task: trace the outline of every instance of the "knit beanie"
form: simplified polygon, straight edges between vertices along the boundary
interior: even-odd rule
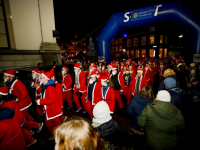
[[[171,101],[171,97],[169,92],[165,90],[160,90],[157,95],[156,98],[157,100],[166,102],[170,102]]]
[[[164,80],[164,85],[169,88],[173,88],[176,87],[176,80],[173,78],[169,77]]]

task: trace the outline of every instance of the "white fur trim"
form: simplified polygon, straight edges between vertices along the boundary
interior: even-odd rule
[[[22,111],[28,108],[33,104],[31,102],[31,104],[19,110]]]
[[[7,73],[4,73],[4,74],[9,76],[13,77],[15,76]]]

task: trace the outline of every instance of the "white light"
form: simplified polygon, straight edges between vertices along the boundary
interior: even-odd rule
[[[179,38],[182,38],[183,36],[184,35],[179,35]]]
[[[127,49],[123,49],[124,53],[126,50]]]
[[[156,47],[158,46],[154,46],[152,47]]]

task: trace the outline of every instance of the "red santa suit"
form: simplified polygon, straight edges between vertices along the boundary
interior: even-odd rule
[[[86,99],[85,101],[86,86],[86,82],[85,73],[81,71],[80,72],[76,74],[75,72],[75,76],[74,89],[73,98],[77,106],[77,109],[81,109],[82,107],[79,101],[79,95],[76,94],[76,92],[79,93],[79,92],[83,94],[80,96],[83,104],[83,108],[85,109]],[[75,63],[74,68],[80,68],[80,64],[76,64]]]
[[[22,131],[20,125],[18,121],[14,120],[14,118],[12,118],[10,119],[0,120],[0,125],[1,129],[0,136],[0,149],[3,150],[24,150],[26,149],[26,145]]]
[[[86,110],[90,116],[92,119],[93,117],[93,108],[100,100],[101,102],[101,84],[99,82],[93,81],[90,79],[87,85],[86,92]],[[92,71],[91,76],[94,74],[95,75]]]
[[[131,88],[131,94],[134,95],[138,95],[139,92],[135,93],[137,92],[135,92],[136,88],[137,82],[138,77],[136,76],[130,86]],[[139,82],[139,91],[145,86],[148,85],[147,82],[146,78],[141,76]]]
[[[113,74],[110,75],[110,79],[111,79],[114,85],[114,87],[113,87],[115,91],[115,96],[119,104],[119,108],[123,108],[123,102],[121,98],[120,92],[124,92],[124,87],[125,85],[123,76],[117,73],[118,74],[113,75]],[[117,67],[115,66],[113,66],[112,69],[117,69]]]
[[[70,74],[64,74],[66,75],[62,76],[62,80],[61,84],[63,88],[63,96],[64,100],[67,100],[68,104],[68,106],[72,106],[71,93],[71,89],[73,88],[71,88],[73,81],[72,83],[72,78]]]
[[[163,77],[164,74],[165,69],[166,71],[166,66],[162,65],[164,66],[162,68],[160,64],[158,67],[159,79],[159,83],[164,79],[164,75]]]
[[[151,79],[151,76],[153,72],[154,71],[150,71],[150,69],[143,66],[143,71],[144,75],[142,75],[146,78],[147,82],[147,85],[150,85],[151,80],[150,82]]]
[[[48,128],[50,131],[52,135],[54,135],[53,130],[54,132],[54,128],[60,124],[60,118],[59,118],[63,113],[61,103],[59,100],[59,97],[57,91],[55,87],[55,82],[54,84],[53,80],[49,80],[51,79],[51,73],[49,72],[45,73],[42,73],[42,75],[43,77],[48,79],[49,81],[48,83],[44,85],[45,91],[44,91],[42,99],[37,100],[37,104],[40,105],[44,105],[45,113],[45,123]]]

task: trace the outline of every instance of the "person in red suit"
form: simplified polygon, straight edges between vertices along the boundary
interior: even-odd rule
[[[55,81],[51,79],[51,72],[46,72],[41,74],[40,82],[44,85],[44,90],[43,94],[42,99],[36,100],[37,104],[40,105],[44,105],[45,111],[45,123],[52,135],[53,136],[48,139],[50,140],[54,140],[54,128],[60,124],[60,118],[59,118],[63,113],[61,104],[59,100],[59,98],[57,94],[56,86]]]
[[[110,109],[110,113],[112,114],[114,113],[115,103],[115,91],[111,86],[112,83],[110,82],[108,82],[108,78],[107,76],[103,76],[101,79],[101,87],[102,85],[100,92],[101,90],[101,97],[102,101],[105,101],[108,105]]]
[[[123,108],[123,102],[121,96],[123,95],[124,91],[124,80],[123,76],[120,75],[117,71],[117,66],[112,66],[112,73],[110,77],[110,78],[112,82],[114,87],[113,87],[115,91],[115,96],[119,104],[119,108]]]
[[[74,88],[73,98],[76,104],[77,108],[76,112],[79,112],[83,109],[84,109],[84,110],[81,112],[86,113],[85,108],[87,107],[85,107],[86,101],[85,99],[86,95],[85,97],[86,93],[86,80],[84,72],[82,72],[80,68],[80,64],[76,63],[77,64],[74,64],[75,77]],[[79,96],[81,99],[83,104],[83,108],[82,107],[79,101]]]
[[[162,61],[161,61],[159,66],[158,67],[159,79],[159,83],[164,79],[164,75],[163,77],[164,73],[165,69],[166,71],[166,67]]]
[[[137,70],[137,74],[133,81],[132,82],[130,86],[131,92],[132,95],[135,96],[133,95],[138,95],[138,94],[142,88],[143,87],[146,85],[148,85],[147,80],[144,76],[143,78],[142,72],[143,74],[143,70],[142,67],[139,67]]]
[[[28,130],[28,128],[24,126],[25,120],[24,116],[23,115],[19,109],[12,95],[8,94],[8,87],[5,86],[0,88],[0,108],[3,109],[7,107],[8,108],[12,109],[14,112],[14,121],[19,123],[21,127],[22,131],[23,134],[28,147],[36,143],[36,140],[33,138]]]
[[[105,65],[102,66],[101,74],[100,72],[101,77],[106,76],[108,77],[109,73],[109,72],[105,67]]]
[[[92,119],[93,117],[93,108],[97,102],[98,103],[100,100],[101,102],[101,86],[100,82],[97,81],[97,79],[95,71],[93,71],[90,76],[90,79],[87,85],[86,92],[86,110]]]
[[[9,118],[11,119],[0,120],[1,131],[0,134],[0,149],[3,150],[26,150],[26,145],[21,128],[19,122],[18,122],[13,118]],[[1,107],[0,110],[1,112]]]
[[[68,104],[67,110],[68,109],[72,108],[73,104],[72,105],[71,94],[72,85],[73,81],[72,83],[72,78],[70,74],[67,72],[69,71],[68,68],[69,67],[63,66],[62,71],[62,80],[61,84],[63,88],[63,96],[64,100],[67,100]]]
[[[16,71],[14,70],[8,70],[4,73],[3,80],[4,78],[4,83],[9,86],[9,94],[11,94],[15,96],[16,98],[17,105],[26,120],[25,122],[25,126],[30,128],[34,128],[38,131],[43,127],[43,123],[40,123],[32,121],[34,119],[29,115],[28,111],[28,109],[32,104],[32,103],[27,91],[24,84],[20,81],[15,78],[15,75]]]
[[[133,74],[132,76],[129,70],[126,70],[126,72],[123,76],[125,82],[124,93],[125,98],[126,97],[128,105],[130,103],[131,99],[130,85],[132,81],[132,79],[131,81]]]
[[[152,73],[153,74],[152,70],[150,66],[150,63],[146,63],[145,68],[143,65],[143,75],[147,80],[147,84],[149,85],[151,81],[150,82],[151,78]]]
[[[39,80],[39,74],[38,76],[39,69],[38,68],[34,68],[32,71],[32,77],[34,81],[34,82],[31,83],[31,87],[35,88],[35,100],[40,99],[41,95],[41,92],[37,89],[41,87],[38,86],[37,88],[33,85],[35,85],[40,83]],[[38,107],[37,105],[36,108],[38,113],[38,117],[35,118],[38,118],[44,115],[43,113],[43,109]]]

